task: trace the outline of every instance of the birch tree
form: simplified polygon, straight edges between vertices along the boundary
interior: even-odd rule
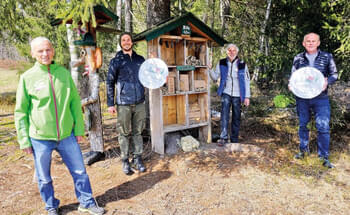
[[[265,35],[266,28],[270,14],[270,12],[272,0],[267,0],[267,4],[266,8],[265,17],[264,21],[263,21],[260,29],[259,44],[259,50],[258,55],[262,55],[264,53]],[[262,68],[257,66],[254,70],[254,76],[253,74],[252,80],[257,81],[259,77],[260,72]],[[265,46],[266,50],[265,53],[266,57],[268,55],[267,46]]]

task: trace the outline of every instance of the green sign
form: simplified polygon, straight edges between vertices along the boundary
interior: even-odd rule
[[[179,66],[176,66],[176,69],[179,71],[190,71],[195,70],[195,66],[187,65],[183,65]]]
[[[182,34],[185,35],[191,35],[191,29],[189,25],[183,25],[182,28]]]

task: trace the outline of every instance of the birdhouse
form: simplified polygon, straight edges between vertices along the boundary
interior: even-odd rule
[[[159,89],[149,89],[149,96],[150,124],[152,147],[156,153],[164,154],[165,150],[164,137],[166,133],[196,128],[199,130],[199,140],[202,142],[211,142],[210,94],[209,75],[207,65],[209,61],[209,57],[210,49],[214,46],[222,46],[227,42],[218,35],[205,24],[191,13],[187,13],[181,16],[171,18],[133,37],[135,42],[146,40],[148,56],[161,58],[168,65],[169,74],[167,83]]]

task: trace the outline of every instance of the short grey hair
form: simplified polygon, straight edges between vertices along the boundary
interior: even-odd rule
[[[231,48],[234,47],[237,51],[238,54],[239,50],[238,46],[232,43],[229,43],[226,47],[225,51],[226,49],[226,51]]]
[[[30,43],[31,49],[32,51],[34,47],[38,42],[47,41],[52,45],[52,43],[48,38],[41,36],[34,38]]]

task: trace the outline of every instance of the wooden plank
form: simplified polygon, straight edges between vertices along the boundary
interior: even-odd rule
[[[202,43],[204,44],[201,44],[199,52],[199,59],[201,63],[201,65],[207,65],[207,59],[206,61],[207,57],[206,58],[207,50],[207,43]]]
[[[163,124],[162,111],[162,99],[161,90],[159,89],[152,89],[154,90],[149,90],[150,118],[151,141],[152,143],[152,150],[160,154],[164,154],[165,150],[164,141]]]
[[[189,41],[202,42],[206,42],[209,40],[207,38],[199,37],[185,37],[187,38],[182,38]]]
[[[186,115],[187,117],[186,110],[186,103],[185,96],[187,95],[178,95],[177,97],[176,95],[176,100],[177,116],[177,123],[175,124],[186,124]]]
[[[163,97],[162,105],[163,115],[163,123],[161,124],[165,125],[176,124],[177,122],[177,115],[176,111],[177,111],[176,97],[174,96],[165,96],[167,97]]]
[[[158,37],[162,39],[177,40],[181,40],[184,39],[180,36],[172,35],[161,35]]]
[[[205,97],[204,99],[205,94],[204,94],[200,96],[199,97],[199,103],[198,101],[200,108],[200,120],[202,121],[206,121],[206,115],[205,117],[206,110],[205,101]]]
[[[168,85],[168,93],[170,94],[174,94],[175,92],[175,77],[173,76],[168,76],[167,87]]]
[[[175,43],[172,44],[174,45],[171,45],[172,41],[162,41],[161,45],[160,45],[162,60],[168,65],[176,65],[175,58]]]
[[[207,121],[202,123],[194,124],[190,125],[174,124],[166,126],[164,126],[164,133],[176,131],[188,129],[195,128],[199,127],[199,128],[203,127],[207,127],[208,125]]]
[[[180,74],[180,91],[185,92],[189,91],[190,87],[189,89],[189,75],[187,74]]]

